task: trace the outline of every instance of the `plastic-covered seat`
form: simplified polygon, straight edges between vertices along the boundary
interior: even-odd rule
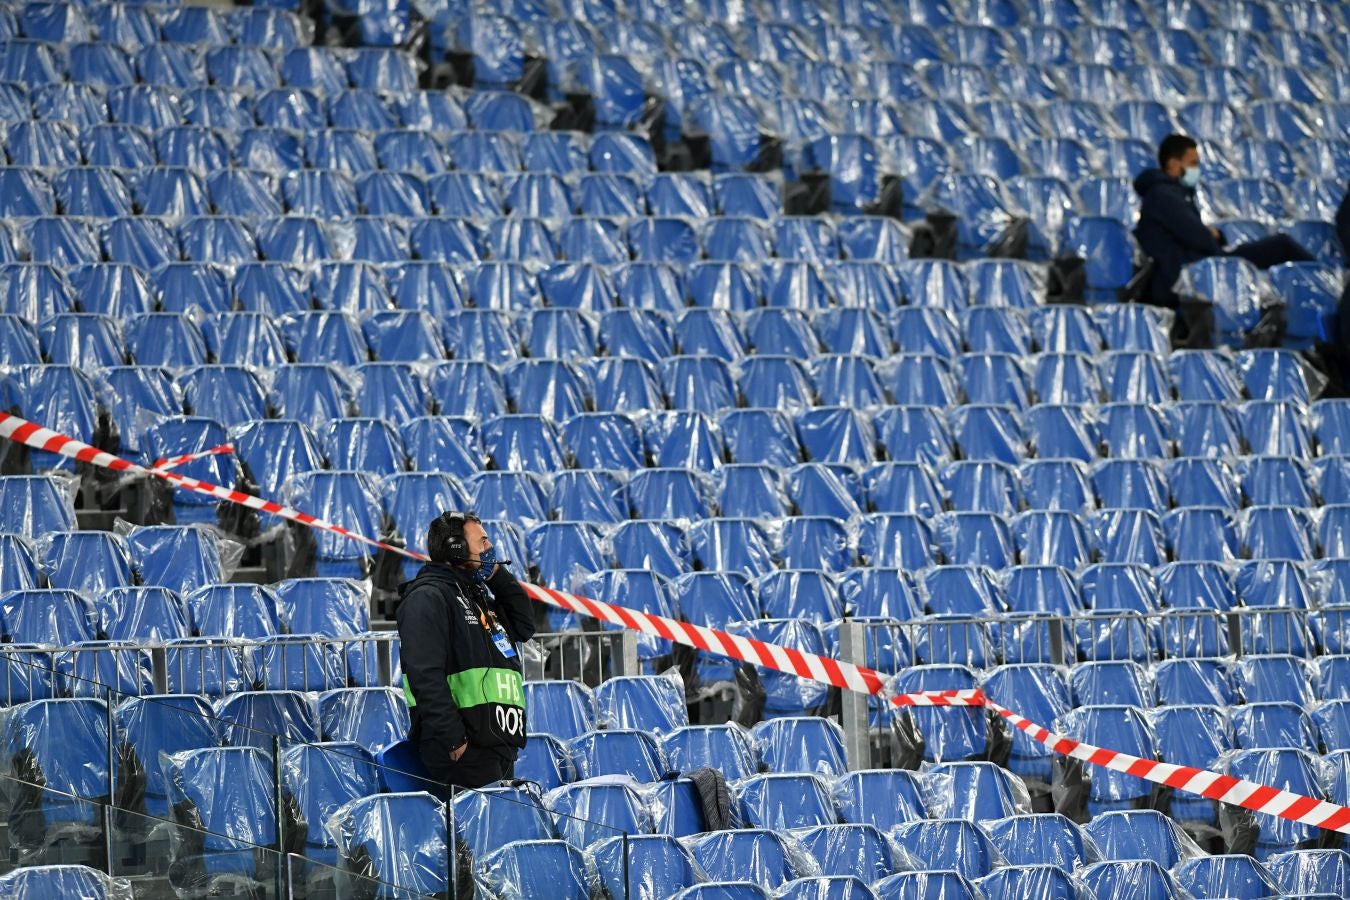
[[[509,842],[478,860],[481,870],[479,877],[490,889],[499,892],[514,891],[527,898],[557,897],[561,900],[583,900],[587,895],[585,862],[580,852],[562,840],[518,840]]]
[[[1227,768],[1229,774],[1265,785],[1316,798],[1324,797],[1317,778],[1316,758],[1306,752],[1291,748],[1240,751],[1229,760]],[[1256,856],[1258,860],[1294,847],[1312,838],[1313,834],[1306,825],[1267,815],[1256,814],[1254,823],[1259,829],[1256,841]]]
[[[645,424],[644,437],[648,453],[653,464],[659,467],[681,467],[699,470],[714,470],[724,462],[724,451],[720,429],[708,416],[698,412],[673,410],[653,413]]]
[[[689,772],[699,768],[712,767],[724,773],[730,781],[749,777],[759,771],[760,765],[754,747],[745,731],[734,724],[687,726],[672,731],[661,739],[661,748],[673,770]]]
[[[445,810],[442,804],[428,793],[390,793],[361,797],[339,807],[330,818],[337,844],[337,855],[342,868],[363,879],[370,879],[418,893],[431,893],[447,890]]]
[[[827,783],[817,775],[765,773],[756,775],[737,784],[737,800],[743,819],[749,827],[781,832],[786,829],[835,824],[838,820],[838,814]]]
[[[1303,660],[1289,655],[1270,654],[1243,657],[1235,665],[1232,672],[1235,685],[1241,697],[1248,703],[1287,702],[1309,706],[1313,701],[1313,692],[1310,685],[1310,675]]]
[[[969,405],[953,409],[949,415],[955,445],[966,459],[999,461],[1012,464],[1020,463],[1026,452],[1022,423],[1016,411],[1010,407]]]
[[[800,860],[800,849],[792,839],[770,829],[747,828],[715,832],[699,839],[692,848],[697,861],[709,877],[721,881],[743,879],[772,889],[804,875],[808,870]]]
[[[1104,747],[1144,758],[1155,758],[1157,753],[1156,738],[1142,711],[1133,707],[1113,706],[1075,708],[1061,717],[1055,730],[1096,746]],[[1088,780],[1086,808],[1094,814],[1133,808],[1135,800],[1148,795],[1151,789],[1147,782],[1121,772],[1094,769],[1084,773]],[[1062,777],[1057,765],[1056,779]]]
[[[956,819],[916,821],[900,825],[893,834],[900,847],[914,854],[932,870],[947,870],[965,878],[978,879],[988,874],[1004,860],[990,840],[973,822]]]
[[[941,410],[920,406],[896,406],[884,410],[877,415],[874,421],[879,441],[891,460],[921,462],[936,465],[950,461],[954,455],[954,442]]]

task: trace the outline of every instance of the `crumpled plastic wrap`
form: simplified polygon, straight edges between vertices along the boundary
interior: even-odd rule
[[[762,762],[770,771],[785,772],[812,772],[825,778],[835,778],[847,770],[844,749],[844,732],[834,720],[813,716],[776,718],[756,725],[752,732],[756,752]]]
[[[380,784],[374,761],[364,749],[353,743],[332,742],[296,745],[288,748],[283,752],[283,777],[308,826],[305,842],[305,856],[330,867],[337,864],[337,845],[332,835],[325,830],[325,823],[345,802],[379,793]]]
[[[689,772],[698,768],[711,768],[721,772],[728,781],[734,781],[757,773],[761,768],[751,737],[745,728],[732,721],[722,725],[699,725],[680,728],[664,736],[661,741],[661,747],[671,769],[682,772]]]
[[[587,900],[599,893],[600,887],[580,851],[561,840],[527,840],[508,843],[479,860],[476,870],[477,886],[491,900]]]
[[[928,767],[923,778],[926,806],[934,818],[963,818],[980,821],[1021,813],[1028,814],[1032,811],[1030,795],[1022,779],[999,766],[988,762],[951,762]]]
[[[925,820],[901,825],[891,834],[899,845],[922,861],[921,869],[953,869],[971,880],[986,876],[994,869],[1006,864],[1006,860],[986,834],[973,822],[963,819]]]
[[[633,676],[609,679],[594,690],[599,727],[611,729],[635,728],[659,735],[663,735],[689,724],[688,713],[685,703],[685,686],[678,669],[669,669],[657,676]],[[622,604],[622,598],[614,601]]]
[[[223,536],[215,529],[200,525],[138,527],[119,519],[114,526],[115,533],[124,537],[142,583],[166,587],[183,595],[204,585],[228,583],[243,556],[244,546]]]
[[[821,826],[795,831],[794,836],[813,857],[820,867],[823,875],[836,876],[855,875],[870,884],[899,871],[927,869],[925,863],[895,842],[889,835],[872,825],[852,823]]]
[[[61,897],[70,900],[133,900],[134,894],[131,882],[124,878],[115,878],[83,865],[48,865],[17,869],[0,877],[0,897],[15,898],[34,896]]]
[[[53,472],[42,475],[11,475],[0,479],[0,507],[3,511],[6,531],[18,534],[32,540],[48,533],[73,530],[76,526],[74,500],[80,484],[78,477],[59,472]]]
[[[0,723],[5,749],[7,783],[6,792],[10,805],[8,822],[11,845],[22,859],[67,836],[81,842],[95,842],[102,823],[99,803],[109,803],[108,739],[105,702],[97,699],[40,700],[6,710]]]
[[[355,799],[338,808],[327,821],[325,828],[337,846],[341,869],[363,879],[368,878],[421,894],[434,894],[448,890],[446,820],[444,805],[429,794],[422,792],[380,794]]]
[[[1201,857],[1204,853],[1175,820],[1156,810],[1148,809],[1111,810],[1098,815],[1084,827],[1084,832],[1089,836],[1100,851],[1103,859],[1147,859],[1154,860],[1172,870],[1180,863]]]
[[[765,773],[733,783],[731,787],[740,807],[746,826],[780,830],[838,823],[839,814],[827,782],[817,775]]]
[[[637,789],[636,782],[627,776],[600,776],[557,788],[544,796],[544,805],[555,814],[558,834],[573,847],[586,848],[598,841],[607,839],[622,831],[632,834],[649,834],[654,828],[653,818]]]
[[[1090,900],[1094,895],[1083,881],[1057,866],[1051,865],[1005,867],[979,880],[977,886],[989,900],[1019,900],[1026,897],[1053,898],[1057,900]]]
[[[589,869],[611,897],[625,896],[634,900],[659,900],[682,888],[707,880],[706,875],[688,848],[669,835],[637,835],[626,838],[615,836],[599,841],[586,852]],[[625,850],[629,858],[625,867]]]
[[[751,828],[689,836],[683,841],[710,878],[719,881],[748,880],[771,889],[787,881],[820,874],[820,866],[792,832]]]
[[[982,824],[995,845],[1009,863],[1014,866],[1050,864],[1067,871],[1072,871],[1101,860],[1103,855],[1090,836],[1079,826],[1058,812],[1037,814],[1019,814],[1003,819],[986,822]]]
[[[851,876],[819,876],[794,880],[784,884],[772,895],[777,900],[872,900],[876,895],[861,878]]]

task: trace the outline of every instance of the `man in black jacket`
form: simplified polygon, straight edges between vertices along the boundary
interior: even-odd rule
[[[1158,152],[1159,167],[1145,170],[1135,178],[1134,187],[1142,201],[1139,220],[1134,233],[1140,248],[1155,262],[1146,299],[1157,305],[1176,308],[1179,300],[1173,289],[1185,265],[1211,256],[1230,255],[1241,257],[1264,269],[1286,262],[1315,260],[1311,254],[1285,234],[1281,233],[1229,249],[1220,229],[1204,224],[1196,204],[1195,190],[1200,180],[1200,158],[1196,141],[1184,135],[1170,134],[1161,142]]]
[[[445,513],[430,524],[427,541],[429,561],[412,580],[401,585],[397,613],[404,692],[412,715],[409,739],[418,746],[419,753],[435,780],[473,789],[512,776],[515,758],[527,739],[520,659],[515,645],[534,636],[532,605],[521,585],[497,560],[481,521],[471,514]]]

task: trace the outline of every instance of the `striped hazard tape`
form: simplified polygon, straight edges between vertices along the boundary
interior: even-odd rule
[[[150,468],[154,471],[167,471],[192,462],[215,455],[223,455],[232,454],[234,450],[233,446],[227,444],[203,451],[169,458],[156,459]]]
[[[1213,800],[1337,832],[1350,833],[1350,808],[1202,769],[1165,763],[1090,745],[1056,733],[997,704],[978,690],[948,690],[888,696],[894,706],[974,706],[988,708],[1053,752]],[[522,582],[528,596],[537,601],[691,647],[841,688],[886,697],[886,678],[873,669],[548,588]],[[351,538],[369,546],[425,562],[425,555],[366,537],[312,515],[255,496],[180,475],[162,466],[149,469],[8,413],[0,412],[0,437],[112,471],[158,477],[176,486]]]

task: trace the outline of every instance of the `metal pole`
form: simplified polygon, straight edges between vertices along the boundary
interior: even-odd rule
[[[869,697],[861,692],[845,690],[841,692],[841,723],[844,732],[846,757],[850,770],[871,768],[869,730]],[[861,665],[866,665],[866,643],[867,633],[864,625],[847,619],[839,628],[840,652],[843,660]]]
[[[622,857],[624,900],[628,900],[630,893],[630,871],[629,834],[625,831],[622,836]]]
[[[275,818],[276,851],[275,876],[279,895],[285,883],[285,843],[286,837],[284,817],[281,751],[281,737],[273,734],[272,738]]]
[[[115,725],[113,713],[112,687],[105,687],[105,716],[107,736],[106,743],[106,752],[108,795],[103,817],[104,839],[107,872],[110,876],[115,875],[112,809],[116,799],[115,763],[116,759],[115,745]]]
[[[449,785],[449,798],[445,804],[446,814],[446,841],[448,888],[447,894],[450,900],[459,900],[457,858],[457,840],[455,830],[454,802],[457,788],[453,785]]]
[[[618,665],[618,676],[631,676],[640,674],[638,663],[636,633],[626,629],[620,633],[620,643]]]

